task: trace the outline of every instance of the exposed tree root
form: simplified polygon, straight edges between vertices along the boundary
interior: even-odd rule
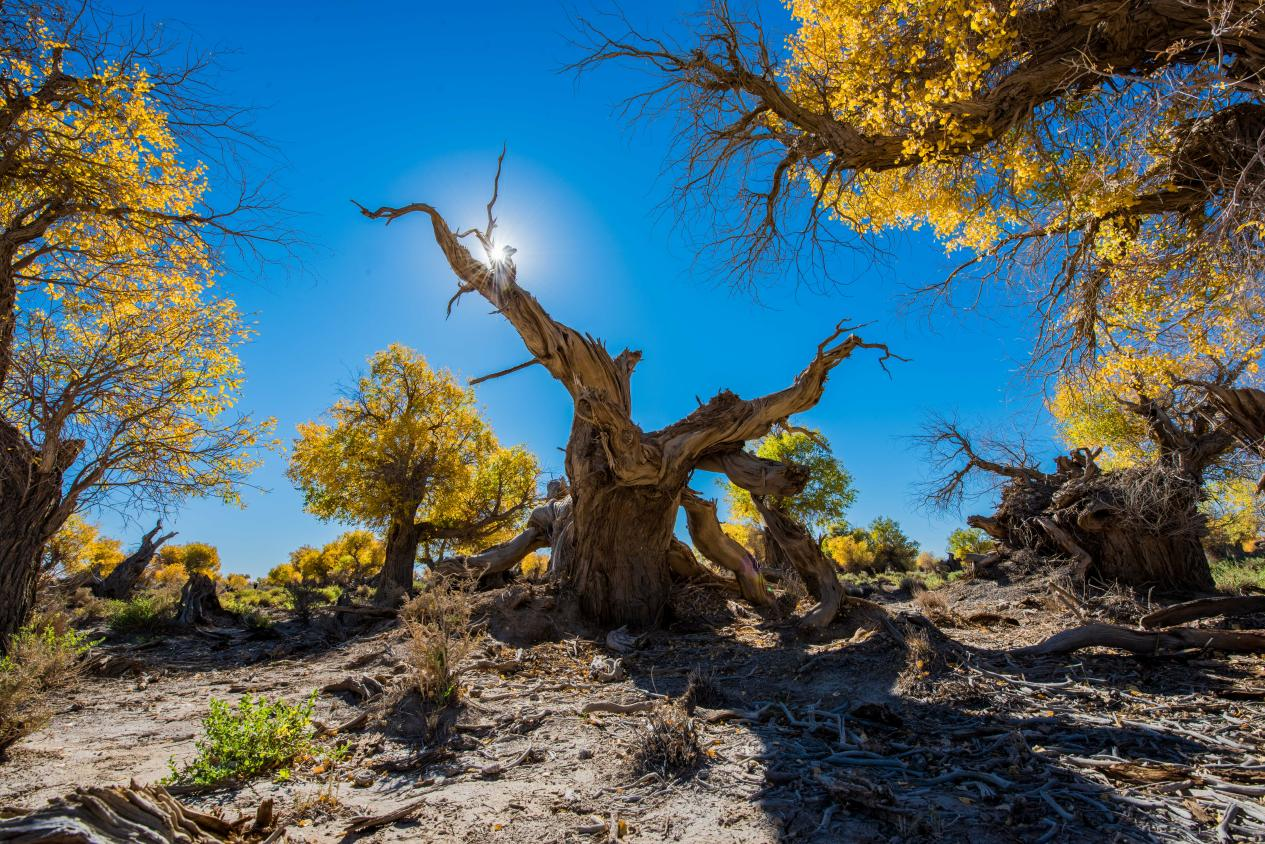
[[[1230,596],[1195,600],[1157,610],[1141,618],[1140,623],[1142,627],[1150,629],[1179,624],[1194,620],[1216,616],[1229,616],[1265,612],[1265,596]]]
[[[209,842],[259,840],[264,830],[249,817],[230,823],[218,817],[200,812],[177,801],[161,786],[140,786],[133,782],[129,787],[80,787],[68,796],[53,801],[46,807],[24,815],[0,820],[0,840],[30,842],[75,842],[79,844],[115,844],[119,842]]]
[[[1205,649],[1219,650],[1234,653],[1265,653],[1265,632],[1186,628],[1172,628],[1160,631],[1149,631],[1108,624],[1089,624],[1058,633],[1035,645],[1013,650],[1012,654],[1022,656],[1065,654],[1089,647],[1107,647],[1121,649],[1140,656],[1158,656]]]

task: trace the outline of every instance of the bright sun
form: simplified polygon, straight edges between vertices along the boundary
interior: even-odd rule
[[[493,264],[499,264],[505,262],[513,252],[505,244],[495,244],[487,251],[489,262]]]

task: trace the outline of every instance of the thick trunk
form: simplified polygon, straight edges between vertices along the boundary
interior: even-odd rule
[[[1098,543],[1089,542],[1095,562],[1092,568],[1102,580],[1127,584],[1139,588],[1156,587],[1162,591],[1185,592],[1212,591],[1215,587],[1205,552],[1198,536],[1186,534],[1168,535],[1126,527],[1122,529],[1108,528],[1093,535]]]
[[[190,626],[198,624],[213,624],[226,615],[218,600],[215,581],[205,573],[194,572],[182,588],[180,602],[177,609],[175,623],[182,626]]]
[[[42,548],[64,521],[61,511],[61,471],[46,472],[39,466],[39,458],[19,430],[0,419],[0,653],[4,653],[10,636],[27,623],[34,608]]]
[[[413,588],[417,550],[421,540],[421,526],[417,525],[412,517],[397,516],[392,518],[387,532],[384,563],[379,575],[374,603],[382,606],[392,605],[411,592]]]
[[[650,627],[659,622],[667,604],[671,587],[669,552],[672,545],[679,490],[613,485],[575,492],[573,530],[568,532],[572,546],[563,552],[569,562],[566,581],[577,593],[583,611],[601,621],[615,625]]]
[[[124,600],[128,599],[161,545],[177,534],[173,532],[154,538],[163,525],[160,520],[154,528],[143,536],[139,548],[114,568],[109,575],[93,588],[93,592],[96,597],[109,599]]]

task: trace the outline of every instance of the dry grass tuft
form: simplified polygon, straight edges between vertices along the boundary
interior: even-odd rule
[[[409,635],[407,658],[412,683],[424,703],[441,706],[455,701],[459,694],[460,664],[471,651],[477,639],[470,626],[473,605],[470,593],[451,581],[436,576],[426,581],[421,592],[402,608],[401,617]]]
[[[680,706],[667,706],[649,715],[633,750],[631,760],[634,774],[642,776],[653,773],[667,779],[678,779],[687,777],[702,765],[705,757],[693,720]]]
[[[7,748],[23,736],[39,728],[46,722],[49,713],[44,699],[50,692],[71,686],[81,674],[81,658],[94,644],[86,636],[69,628],[64,615],[57,614],[44,617],[13,636],[9,642],[9,653],[0,660],[0,759]]]
[[[943,595],[933,591],[923,589],[915,592],[913,603],[928,619],[937,624],[942,624],[952,619],[952,614],[948,602]]]
[[[693,712],[695,707],[714,708],[722,707],[726,701],[726,695],[714,668],[705,669],[700,666],[695,666],[688,675],[686,688],[680,700],[687,712]]]

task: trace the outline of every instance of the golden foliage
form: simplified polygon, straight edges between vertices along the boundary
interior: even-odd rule
[[[369,358],[369,372],[359,379],[353,396],[339,400],[327,411],[331,421],[300,424],[288,474],[304,493],[306,508],[321,518],[344,520],[382,529],[395,518],[429,526],[422,540],[450,541],[449,550],[473,550],[471,543],[496,542],[511,535],[526,515],[526,506],[534,497],[538,471],[535,458],[522,447],[502,448],[480,415],[472,391],[459,385],[450,372],[433,370],[422,356],[397,343]]]
[[[0,413],[18,428],[31,431],[48,459],[74,463],[66,478],[67,509],[88,504],[89,499],[133,494],[151,499],[210,493],[237,502],[237,483],[258,464],[253,452],[270,426],[231,412],[243,380],[236,349],[251,335],[232,301],[213,289],[221,260],[212,238],[227,231],[225,221],[207,212],[207,168],[181,150],[165,96],[169,89],[138,61],[112,61],[58,40],[47,20],[15,15],[6,20],[6,44],[0,52],[0,108],[3,112],[4,167],[0,171],[0,219],[4,220],[5,251],[0,271]]]

